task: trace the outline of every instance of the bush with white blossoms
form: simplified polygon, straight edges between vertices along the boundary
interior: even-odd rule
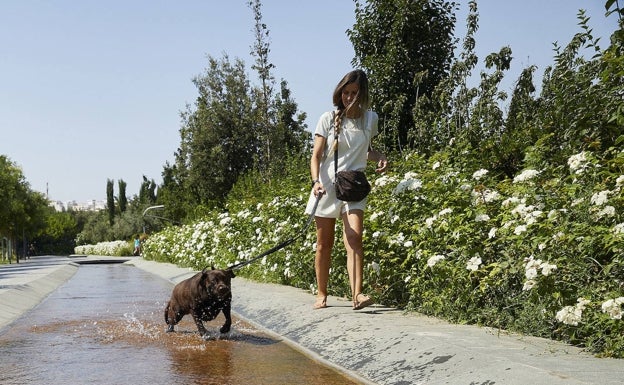
[[[74,252],[77,254],[103,256],[128,256],[132,255],[134,248],[133,241],[119,241],[100,242],[94,245],[79,245],[74,248]]]
[[[451,322],[476,323],[523,333],[574,342],[583,335],[582,343],[590,349],[600,351],[599,338],[609,338],[609,356],[624,356],[624,326],[620,318],[622,294],[604,298],[604,293],[621,293],[621,277],[624,273],[624,200],[620,196],[624,178],[611,172],[621,166],[606,163],[600,166],[590,153],[570,158],[569,166],[543,170],[528,167],[514,176],[497,179],[493,173],[477,167],[462,168],[449,162],[443,157],[425,157],[412,152],[383,175],[368,174],[374,188],[368,198],[363,234],[365,250],[364,289],[380,303],[443,318]],[[221,268],[248,260],[300,231],[307,219],[303,211],[309,192],[307,184],[251,201],[229,201],[226,208],[191,224],[169,228],[148,238],[144,247],[145,257],[199,269],[212,264]],[[315,233],[313,224],[297,242],[239,270],[238,275],[258,280],[286,284],[316,292],[314,267]],[[342,224],[338,221],[331,271],[330,294],[350,297],[344,245],[341,240]]]
[[[582,318],[582,314],[586,307],[586,306],[592,302],[584,298],[578,298],[576,305],[572,306],[566,306],[564,307],[556,313],[556,317],[557,321],[561,322],[567,325],[577,326],[581,322]]]

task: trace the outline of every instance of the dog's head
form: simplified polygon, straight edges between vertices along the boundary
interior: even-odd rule
[[[227,299],[231,297],[231,279],[235,277],[234,272],[230,269],[225,270],[215,269],[211,265],[211,269],[205,268],[202,272],[201,283],[206,289],[209,295],[222,299]]]

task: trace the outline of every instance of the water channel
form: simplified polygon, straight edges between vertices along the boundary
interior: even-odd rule
[[[280,341],[270,337],[241,320],[234,318],[232,330],[227,335],[219,336],[218,329],[223,322],[223,315],[205,325],[211,333],[211,338],[201,339],[191,318],[187,316],[176,327],[176,333],[165,333],[163,310],[174,286],[167,281],[129,265],[107,264],[81,266],[73,277],[34,309],[0,332],[0,383],[6,385],[60,384],[128,384],[141,385],[172,384],[234,384],[307,385],[358,384],[335,370],[313,360]]]

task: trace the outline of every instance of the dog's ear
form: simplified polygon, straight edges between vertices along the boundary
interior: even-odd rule
[[[229,268],[225,271],[229,273],[230,278],[235,278],[236,276],[233,270],[234,269]]]
[[[211,265],[211,270],[215,270],[214,265]]]
[[[206,286],[206,282],[210,281],[209,280],[209,273],[207,270],[207,268],[206,268],[202,270],[200,280],[199,278],[198,286],[201,287],[205,288]]]

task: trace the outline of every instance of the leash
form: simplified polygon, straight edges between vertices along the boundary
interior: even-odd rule
[[[313,219],[320,200],[323,194],[319,193],[316,198],[313,208],[301,232],[297,235],[293,237],[282,242],[268,250],[246,261],[241,262],[233,265],[227,268],[227,270],[237,270],[244,266],[252,263],[259,259],[264,257],[277,251],[293,243],[299,238],[304,235],[306,231]]]

